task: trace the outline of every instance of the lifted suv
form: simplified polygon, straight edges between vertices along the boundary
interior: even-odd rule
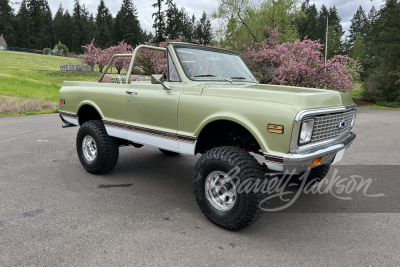
[[[325,177],[331,164],[341,160],[345,150],[355,139],[353,131],[356,111],[350,95],[327,90],[259,84],[237,53],[230,51],[183,43],[169,43],[167,48],[139,45],[132,54],[115,55],[107,66],[98,82],[65,82],[59,93],[61,119],[64,123],[63,127],[80,126],[76,143],[78,155],[82,166],[90,173],[103,174],[112,170],[118,161],[119,146],[131,145],[137,148],[147,144],[156,147],[164,154],[174,156],[180,153],[190,155],[203,154],[196,164],[193,179],[194,192],[198,204],[208,219],[217,225],[230,230],[242,229],[256,221],[262,213],[260,203],[265,196],[256,192],[240,192],[237,187],[242,183],[263,179],[266,171],[301,173],[312,167],[309,179]],[[151,80],[142,80],[139,76],[131,75],[137,53],[142,48],[166,51],[167,79],[162,75],[152,75]],[[127,75],[108,75],[107,71],[116,57],[132,57]],[[264,159],[261,165],[249,152],[261,155]]]

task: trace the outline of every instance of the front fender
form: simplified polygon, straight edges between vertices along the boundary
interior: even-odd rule
[[[216,121],[231,121],[236,123],[240,125],[249,131],[257,141],[261,148],[266,147],[267,147],[267,145],[264,141],[262,137],[262,134],[260,133],[258,128],[246,118],[245,117],[240,115],[241,114],[232,114],[221,112],[219,113],[210,115],[210,116],[204,119],[196,130],[194,134],[194,135],[198,137],[201,133],[204,128],[209,124]]]
[[[259,144],[263,152],[279,155],[283,155],[289,152],[290,141],[294,118],[301,108],[294,106],[260,101],[232,98],[225,98],[210,96],[182,95],[180,99],[178,111],[178,133],[185,135],[190,135],[199,136],[204,127],[213,121],[222,120],[227,120],[237,123],[245,128],[252,134]],[[284,134],[279,134],[271,133],[267,131],[267,124],[284,125]]]

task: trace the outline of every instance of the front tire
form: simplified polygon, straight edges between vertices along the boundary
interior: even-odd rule
[[[89,172],[95,174],[104,174],[112,170],[117,164],[119,156],[119,145],[116,139],[108,135],[102,121],[96,120],[92,120],[82,124],[78,132],[76,142],[77,151],[79,159],[83,167]]]
[[[245,151],[236,147],[219,147],[207,151],[198,161],[195,168],[193,180],[194,195],[199,206],[202,211],[209,220],[220,227],[230,230],[240,230],[256,222],[261,216],[262,212],[260,204],[265,196],[253,190],[247,191],[239,190],[241,183],[251,185],[258,179],[264,182],[264,172],[262,167],[255,158]]]

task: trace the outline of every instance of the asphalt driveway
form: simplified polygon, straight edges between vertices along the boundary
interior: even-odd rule
[[[120,159],[116,169],[107,175],[97,176],[89,174],[82,168],[76,155],[75,142],[77,127],[62,129],[58,114],[12,117],[0,117],[0,266],[179,266],[400,266],[399,190],[400,168],[400,111],[372,110],[360,108],[356,124],[357,139],[336,168],[345,175],[357,174],[374,179],[371,193],[384,193],[386,197],[365,200],[357,197],[352,200],[346,201],[327,195],[304,196],[290,212],[267,213],[254,225],[239,232],[226,231],[211,224],[200,211],[193,197],[191,176],[197,157],[189,156],[169,157],[150,147],[137,148],[130,147],[120,148]],[[314,209],[304,211],[301,207],[310,207]]]

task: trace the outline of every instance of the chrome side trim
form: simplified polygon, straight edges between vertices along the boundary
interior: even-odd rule
[[[303,110],[298,113],[295,118],[293,126],[291,139],[290,144],[290,152],[295,152],[299,149],[298,142],[300,131],[302,119],[307,116],[333,113],[344,112],[353,109],[354,109],[358,106],[355,104],[351,104],[353,105],[335,107],[325,108],[315,109]],[[318,145],[326,142],[324,141],[320,143],[319,143],[312,144],[312,146]],[[329,140],[327,141],[332,142],[338,140],[338,138],[334,138],[336,139]],[[339,139],[343,137],[341,135],[341,137]]]
[[[197,141],[197,137],[162,131],[129,124],[108,120],[103,119],[103,122],[106,127],[107,131],[109,135],[123,139],[132,141],[139,144],[150,145],[164,149],[176,152],[193,155],[195,154],[195,149]],[[177,145],[177,148],[171,147],[171,141],[175,141]]]
[[[76,113],[74,113],[63,111],[59,111],[61,119],[62,119],[64,123],[65,121],[69,123],[70,124],[77,125],[77,126],[79,125],[79,121]]]
[[[77,116],[77,114],[75,113],[65,111],[59,110],[59,113],[62,115],[71,117],[76,118]]]

